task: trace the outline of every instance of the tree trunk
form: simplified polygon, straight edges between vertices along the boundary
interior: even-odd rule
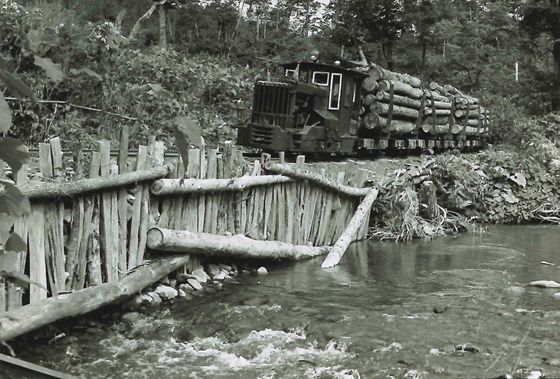
[[[231,257],[247,259],[301,260],[311,258],[328,253],[331,249],[328,247],[317,247],[302,245],[296,245],[275,241],[266,241],[254,240],[242,235],[228,236],[205,233],[198,233],[160,228],[153,228],[148,231],[147,246],[153,250],[178,253],[199,254],[208,256]]]
[[[291,165],[278,163],[270,161],[265,163],[265,169],[268,171],[288,176],[294,178],[308,180],[319,185],[348,196],[356,196],[360,197],[367,195],[368,188],[358,188],[340,184],[317,173],[295,167]]]
[[[339,237],[332,249],[323,262],[321,266],[324,268],[329,268],[338,265],[341,259],[345,253],[350,243],[354,241],[357,231],[362,225],[364,221],[368,222],[370,220],[365,220],[366,216],[370,210],[374,201],[376,200],[379,191],[375,188],[371,188],[356,211],[343,233]]]
[[[157,259],[146,265],[140,266],[118,282],[107,283],[66,294],[56,296],[0,314],[0,341],[6,341],[59,320],[70,317],[74,317],[88,313],[107,305],[124,300],[156,282],[163,277],[185,265],[189,260],[189,256],[182,256]]]
[[[159,6],[159,22],[160,46],[163,50],[167,48],[167,36],[166,32],[167,28],[166,26],[167,16],[167,10],[165,6],[165,4],[163,4]]]
[[[229,179],[161,179],[154,182],[151,186],[151,193],[158,196],[208,192],[237,191],[242,191],[255,186],[271,185],[275,184],[293,182],[291,178],[279,175],[265,175],[261,176],[244,176],[239,178]]]
[[[381,91],[390,92],[391,84],[393,85],[393,89],[394,93],[401,95],[410,97],[416,99],[420,99],[424,93],[421,89],[415,88],[405,83],[399,81],[391,80],[383,80],[378,83],[378,90]]]
[[[416,128],[416,124],[413,122],[395,119],[391,120],[390,126],[388,127],[389,123],[387,118],[374,113],[366,114],[367,122],[366,128],[371,130],[378,128],[385,128],[385,131],[388,131],[403,134],[413,132]]]
[[[411,108],[400,106],[393,106],[392,111],[393,116],[397,116],[400,118],[406,118],[417,119],[419,116],[419,112],[416,110]],[[390,108],[389,104],[385,103],[377,102],[370,106],[370,110],[374,113],[381,115],[387,116],[389,114]]]
[[[131,172],[113,176],[82,179],[70,182],[30,182],[19,187],[20,191],[31,200],[38,199],[54,199],[64,197],[71,197],[83,194],[89,192],[99,191],[136,184],[139,182],[149,181],[167,176],[173,169],[172,165],[157,167],[151,169]]]

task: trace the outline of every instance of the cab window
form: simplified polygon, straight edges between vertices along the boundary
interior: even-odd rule
[[[313,72],[312,81],[312,83],[323,86],[328,86],[329,84],[329,73],[327,72]]]
[[[329,98],[329,110],[338,110],[340,107],[340,103],[342,79],[342,74],[337,73],[333,73],[331,78]]]

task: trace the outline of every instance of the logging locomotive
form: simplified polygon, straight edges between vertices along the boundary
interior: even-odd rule
[[[459,148],[474,149],[484,145],[488,132],[488,111],[479,105],[477,99],[468,96],[451,86],[440,86],[433,81],[427,88],[423,88],[419,79],[409,75],[391,72],[373,64],[360,68],[344,65],[337,61],[333,65],[310,60],[283,64],[284,76],[273,80],[260,79],[255,82],[251,118],[248,125],[238,128],[237,144],[267,151],[282,151],[294,153],[322,153],[350,155],[377,150],[409,150]]]

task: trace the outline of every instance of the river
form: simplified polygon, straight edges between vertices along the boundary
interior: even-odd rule
[[[416,241],[408,243],[368,242],[353,244],[338,267],[328,270],[320,269],[321,259],[269,267],[269,275],[241,274],[219,291],[188,301],[177,300],[172,304],[150,309],[130,327],[106,324],[92,332],[81,328],[70,328],[66,337],[53,344],[44,344],[19,352],[21,358],[87,378],[384,378],[421,378],[477,377],[491,378],[523,371],[522,377],[527,377],[532,369],[543,371],[549,377],[560,377],[560,301],[552,297],[558,290],[527,287],[528,281],[544,279],[560,281],[560,228],[552,226],[491,226],[484,232],[428,241]],[[556,265],[541,264],[543,260]]]

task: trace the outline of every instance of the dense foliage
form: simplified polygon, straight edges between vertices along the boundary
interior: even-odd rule
[[[36,107],[25,101],[12,99],[18,94],[6,91],[15,124],[12,134],[32,146],[56,134],[86,146],[100,137],[114,137],[123,123],[131,124],[134,138],[141,141],[150,135],[166,138],[176,117],[186,115],[198,119],[208,143],[215,144],[233,136],[232,126],[244,122],[248,114],[252,83],[256,77],[272,73],[277,63],[305,57],[312,48],[319,48],[324,61],[341,55],[347,59],[357,59],[360,47],[368,59],[386,67],[416,75],[427,81],[448,83],[480,97],[493,112],[495,141],[508,140],[514,127],[528,115],[543,114],[559,107],[560,43],[560,9],[555,1],[469,0],[329,0],[280,0],[274,3],[266,0],[193,0],[171,1],[160,7],[151,0],[130,3],[123,0],[78,1],[0,0],[0,56],[7,71],[16,74],[30,85],[39,103]],[[515,76],[516,63],[519,68],[518,81]]]

